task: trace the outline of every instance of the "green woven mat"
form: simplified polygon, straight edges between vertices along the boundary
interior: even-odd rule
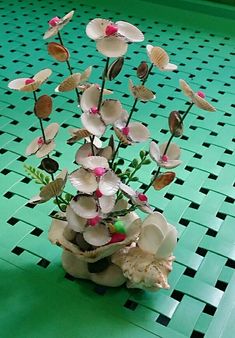
[[[20,0],[12,2],[1,0],[0,83],[1,90],[0,105],[0,287],[0,336],[4,338],[55,338],[93,338],[159,337],[172,338],[185,337],[234,338],[235,254],[235,200],[235,159],[234,155],[235,135],[235,105],[234,22],[223,18],[230,7],[219,7],[216,18],[201,12],[197,12],[197,1],[191,11],[155,4],[158,2],[120,1],[70,1]],[[55,87],[68,72],[63,64],[55,63],[47,54],[42,35],[47,28],[47,21],[54,16],[62,16],[72,9],[77,9],[74,19],[63,31],[63,40],[70,50],[72,66],[79,72],[91,64],[96,66],[92,75],[92,81],[101,75],[103,64],[102,57],[95,52],[95,43],[85,37],[84,28],[89,20],[97,16],[119,20],[127,20],[139,26],[144,32],[148,43],[163,46],[171,56],[171,61],[179,65],[179,72],[159,73],[149,79],[148,86],[157,92],[157,99],[147,105],[140,103],[135,118],[144,121],[149,127],[154,138],[163,143],[168,136],[167,119],[170,110],[186,108],[185,100],[177,88],[179,78],[184,78],[195,88],[206,92],[208,100],[217,107],[217,113],[207,113],[193,108],[185,127],[185,134],[178,142],[182,149],[184,164],[176,170],[177,178],[174,183],[161,192],[150,191],[150,203],[158,210],[163,211],[169,221],[178,228],[179,240],[175,253],[177,257],[170,279],[171,289],[157,293],[150,293],[122,288],[104,290],[87,281],[76,281],[64,272],[60,264],[61,249],[51,245],[47,239],[47,233],[50,220],[48,216],[53,210],[52,204],[33,207],[27,201],[39,188],[26,177],[23,167],[24,163],[38,165],[39,161],[32,157],[26,160],[24,153],[26,146],[38,133],[38,125],[32,112],[33,98],[25,94],[8,90],[7,83],[14,78],[31,76],[41,69],[48,67],[54,69],[49,83],[42,87],[42,93],[52,94]],[[54,94],[54,112],[50,120],[60,122],[61,129],[57,142],[57,150],[53,156],[59,160],[62,168],[68,166],[71,171],[74,167],[73,160],[77,146],[66,145],[68,126],[79,126],[79,112],[76,107],[74,92],[60,95]],[[146,58],[145,45],[130,46],[124,72],[110,85],[128,110],[133,100],[126,89],[129,76],[135,78],[135,65]],[[138,187],[147,183],[154,166],[150,166],[142,175]],[[132,147],[121,154],[127,159],[131,157]]]

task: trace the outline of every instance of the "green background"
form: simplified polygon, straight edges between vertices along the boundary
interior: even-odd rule
[[[1,93],[0,104],[0,192],[0,336],[4,338],[47,338],[140,337],[159,337],[172,338],[185,337],[234,338],[235,254],[234,208],[235,190],[234,186],[235,172],[234,144],[235,140],[235,119],[234,8],[201,1],[154,1],[150,2],[132,1],[44,1],[0,1],[1,19],[0,78]],[[124,69],[118,78],[107,85],[129,110],[134,100],[129,94],[127,83],[130,76],[137,83],[135,68],[146,56],[145,44],[160,45],[167,50],[173,63],[178,64],[178,72],[159,72],[156,68],[146,85],[157,93],[156,101],[145,104],[140,102],[134,118],[149,125],[152,138],[164,143],[169,137],[167,118],[170,111],[177,109],[184,111],[187,107],[185,99],[178,88],[178,80],[182,78],[189,82],[193,89],[205,91],[208,101],[218,108],[216,113],[204,112],[194,107],[185,124],[185,135],[177,142],[182,148],[183,165],[176,169],[177,177],[174,183],[160,192],[150,191],[149,196],[152,206],[164,213],[170,223],[175,225],[179,233],[179,242],[175,251],[176,259],[170,278],[171,290],[150,293],[122,288],[104,290],[87,281],[76,281],[65,273],[60,264],[61,250],[48,242],[47,233],[50,221],[48,215],[55,209],[51,202],[34,208],[27,201],[38,192],[38,187],[26,177],[22,164],[40,165],[35,157],[25,158],[24,151],[29,142],[39,135],[39,127],[32,112],[33,104],[33,95],[11,91],[6,87],[9,81],[18,77],[29,77],[47,66],[54,71],[47,84],[43,85],[40,93],[54,96],[54,112],[49,120],[60,123],[61,129],[56,141],[57,147],[53,157],[59,161],[61,168],[68,167],[71,172],[75,167],[73,161],[77,145],[67,146],[68,127],[80,126],[79,116],[74,93],[54,94],[54,89],[68,73],[64,64],[54,62],[48,54],[42,36],[47,27],[47,21],[56,15],[61,17],[72,9],[77,9],[73,21],[62,30],[62,37],[71,54],[71,63],[75,71],[81,71],[90,65],[94,66],[91,80],[97,82],[102,72],[104,60],[95,50],[95,43],[85,36],[85,25],[93,18],[98,17],[129,21],[139,27],[145,34],[146,42],[129,46]],[[141,175],[136,187],[148,183],[151,173],[155,168],[152,163]],[[129,158],[143,146],[139,145],[120,151],[128,166]]]

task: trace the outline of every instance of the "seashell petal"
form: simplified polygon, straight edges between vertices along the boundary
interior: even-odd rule
[[[99,18],[94,18],[96,19],[91,20],[86,27],[86,33],[89,38],[93,40],[97,40],[103,38],[105,35],[105,31],[107,26],[111,24],[112,24],[112,22],[108,20]]]
[[[86,130],[87,129],[81,128],[77,128],[79,129],[73,129],[72,132],[72,137],[69,139],[67,141],[68,144],[73,144],[78,141],[84,138],[86,138],[92,135],[91,134],[91,133]]]
[[[54,197],[59,196],[61,193],[63,189],[64,185],[64,180],[61,178],[57,178],[56,180],[49,183],[45,186],[44,186],[40,192],[39,196],[45,201],[47,201]]]
[[[98,215],[97,204],[96,206],[96,201],[93,197],[80,195],[75,199],[77,200],[73,199],[70,203],[70,206],[76,214],[82,217],[87,219],[92,218]]]
[[[162,70],[168,65],[169,61],[169,57],[165,50],[163,48],[159,47],[154,47],[150,46],[153,48],[147,48],[151,62],[157,67]]]
[[[123,210],[128,208],[128,204],[127,200],[126,200],[122,198],[123,199],[118,200],[115,204],[115,206],[113,210],[114,211],[118,211]],[[126,217],[125,215],[124,217]]]
[[[172,111],[169,116],[168,121],[169,128],[171,133],[174,137],[178,137],[182,136],[183,132],[183,123],[180,115],[178,111]]]
[[[30,199],[28,203],[35,204],[39,204],[47,202],[47,201],[40,197],[40,195],[35,195],[37,196],[34,196]]]
[[[81,103],[80,101],[81,107],[81,108],[84,112],[88,112],[92,107],[97,107],[100,95],[100,90],[95,85],[91,85],[89,88],[84,91],[81,97]]]
[[[124,36],[128,40],[132,42],[140,42],[144,40],[144,36],[143,34],[138,28],[131,24],[127,22],[123,21],[116,22],[116,23],[118,27],[118,33]]]
[[[109,164],[106,158],[99,156],[90,156],[86,158],[85,157],[82,161],[81,159],[81,163],[83,167],[88,169],[93,170],[96,168],[100,167],[105,169],[109,169]]]
[[[58,30],[58,26],[53,26],[55,27],[49,27],[48,29],[43,36],[44,41],[45,40],[54,36],[57,34],[59,29]]]
[[[106,244],[110,241],[111,237],[109,231],[106,226],[102,224],[99,224],[95,226],[90,226],[86,228],[83,234],[85,241],[94,246],[98,246],[98,247]]]
[[[106,127],[105,125],[98,114],[92,115],[94,114],[84,113],[81,116],[81,121],[85,129],[89,131],[92,134],[98,137],[101,137],[104,133],[106,129]]]
[[[129,198],[137,196],[136,195],[136,191],[129,186],[121,182],[119,188],[120,186],[120,190]]]
[[[168,231],[170,230],[171,226],[169,226],[167,222],[165,217],[159,212],[155,212],[150,215],[146,217],[142,225],[142,228],[150,224],[153,224],[160,229],[163,235],[165,236]]]
[[[160,149],[156,142],[152,141],[150,144],[150,156],[155,162],[159,162],[160,161],[161,153]]]
[[[103,143],[102,142],[99,137],[94,136],[93,141],[93,145],[97,148],[101,148]],[[86,140],[87,142],[91,142],[90,137],[87,137]]]
[[[164,68],[163,70],[168,71],[172,71],[177,70],[178,66],[174,64],[170,63],[168,63]]]
[[[81,74],[80,82],[83,83],[83,82],[87,82],[91,74],[92,70],[92,66],[90,66],[82,73]]]
[[[177,231],[173,226],[171,229],[166,235],[158,249],[155,255],[157,256],[155,257],[165,258],[169,256],[173,251],[177,243]]]
[[[119,100],[114,100],[108,99],[110,100],[105,100],[101,107],[100,113],[103,120],[106,125],[111,124],[112,124],[120,118],[122,111],[122,106]]]
[[[99,204],[102,212],[106,214],[111,212],[113,210],[115,203],[116,199],[115,195],[109,196],[107,196],[103,195],[103,196],[99,198]]]
[[[132,93],[133,96],[138,99],[145,102],[146,101],[152,100],[156,97],[151,90],[150,90],[143,85],[137,86],[133,85],[133,83],[130,79],[129,81],[129,88]]]
[[[147,140],[149,138],[150,134],[148,128],[143,125],[142,123],[138,122],[131,122],[129,125],[129,132],[128,136],[130,137],[133,142],[143,142]]]
[[[96,46],[98,51],[104,55],[108,57],[119,57],[123,56],[126,52],[128,47],[127,43],[120,37],[116,37],[110,36],[111,37],[106,37],[97,41]]]
[[[59,28],[60,30],[66,25],[69,23],[73,16],[75,11],[73,10],[68,13],[62,18],[61,22],[59,22]]]
[[[56,60],[60,62],[64,62],[68,60],[70,56],[68,49],[61,45],[61,44],[54,42],[50,42],[49,44],[48,42],[47,48],[49,55],[50,55]]]
[[[13,80],[9,82],[8,87],[9,88],[15,90],[21,90],[21,88],[25,86],[25,81],[29,79],[27,78],[20,78]]]
[[[92,155],[92,152],[91,143],[85,143],[80,147],[76,153],[75,158],[76,163],[78,164],[82,164],[84,159]],[[98,151],[96,147],[94,145],[95,154]]]
[[[52,110],[52,99],[50,96],[46,95],[43,95],[39,97],[36,102],[34,108],[35,115],[39,118],[45,119],[46,118],[51,114]]]
[[[36,75],[32,78],[37,82],[38,80],[41,84],[47,81],[47,80],[50,76],[52,73],[53,72],[49,69],[44,69],[35,74]]]
[[[58,132],[59,128],[59,124],[57,123],[51,123],[50,125],[46,127],[44,131],[45,135],[46,141],[54,139]]]
[[[181,89],[185,95],[186,96],[190,98],[192,98],[192,97],[194,93],[190,86],[187,83],[187,82],[182,79],[180,79],[179,82]]]
[[[111,160],[113,156],[113,150],[111,146],[107,146],[103,148],[98,151],[98,155],[102,157],[104,157],[108,160]]]
[[[87,220],[83,218],[76,214],[70,206],[69,204],[66,209],[66,216],[68,223],[68,227],[77,232],[82,232],[84,229],[87,222]]]
[[[29,156],[36,153],[40,147],[40,145],[38,143],[39,137],[35,138],[27,147],[25,153],[26,156]]]
[[[172,183],[176,176],[174,172],[165,172],[161,174],[154,180],[153,185],[154,189],[156,190],[160,190],[162,189],[171,183]]]
[[[52,140],[48,143],[46,143],[42,145],[36,153],[36,157],[39,158],[41,158],[47,156],[50,152],[54,150],[56,145],[54,141],[55,140]]]
[[[111,81],[112,80],[116,78],[119,74],[122,69],[124,62],[124,58],[122,57],[120,57],[117,59],[109,66],[106,77],[107,77],[107,79]]]
[[[149,224],[142,228],[138,242],[137,242],[139,247],[144,251],[147,252],[154,254],[156,253],[160,245],[164,238],[164,236],[160,229],[153,224]]]
[[[97,188],[98,184],[97,184],[95,175],[88,171],[82,168],[80,168],[72,173],[71,175],[70,173],[69,179],[72,185],[80,192],[90,194],[88,193],[93,193]]]
[[[137,73],[138,79],[139,77],[142,81],[143,80],[147,77],[149,68],[148,67],[147,63],[144,61],[143,60],[137,68]]]
[[[56,87],[55,91],[58,92],[63,92],[73,90],[76,88],[81,80],[81,74],[79,73],[74,73],[65,79],[60,85]]]
[[[165,162],[158,163],[159,166],[167,169],[171,169],[175,168],[181,164],[183,162],[179,160],[167,160],[169,161]]]
[[[178,145],[174,143],[171,143],[167,150],[166,154],[169,158],[171,160],[178,160],[180,157],[180,153],[181,153],[180,149]],[[162,155],[165,151],[165,149],[167,145],[166,141],[165,143],[164,143],[159,146],[160,152]]]
[[[130,145],[131,143],[127,138],[118,128],[114,127],[114,130],[116,135],[122,144],[126,145]]]
[[[148,203],[144,203],[146,204],[140,204],[136,205],[138,206],[138,210],[139,209],[145,213],[152,214],[153,212],[153,210]]]
[[[200,95],[194,94],[193,97],[192,101],[193,101],[196,106],[201,109],[207,111],[212,112],[216,111],[216,108],[214,107],[204,99],[199,96]]]
[[[113,172],[112,171],[108,171],[100,178],[99,187],[100,192],[104,195],[106,196],[110,196],[115,194],[118,190],[119,189],[120,181],[119,177]]]

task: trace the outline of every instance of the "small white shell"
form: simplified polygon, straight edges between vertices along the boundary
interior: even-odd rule
[[[59,130],[59,124],[57,123],[51,123],[50,125],[46,127],[44,131],[46,139],[46,141],[54,139],[57,134]]]
[[[69,177],[69,179],[72,185],[80,192],[87,193],[87,194],[92,193],[96,190],[98,185],[96,179],[96,177],[90,172],[82,168],[80,168],[72,173]]]
[[[178,160],[180,157],[180,153],[181,153],[180,149],[178,145],[174,143],[171,143],[167,150],[166,154],[169,158],[171,160]],[[167,145],[167,143],[164,143],[159,146],[160,152],[162,154],[163,154]]]
[[[163,258],[165,258],[169,256],[173,251],[177,243],[177,232],[175,228],[173,226],[172,229],[167,233],[165,237],[162,241],[156,253],[156,257]]]
[[[149,138],[150,134],[148,128],[143,125],[142,123],[138,122],[131,122],[129,125],[129,132],[128,136],[130,137],[133,142],[143,142],[147,140]]]
[[[72,208],[75,213],[83,218],[88,218],[86,219],[93,218],[98,215],[97,207],[95,199],[93,197],[85,196],[78,196],[77,200],[75,202],[74,198],[70,203],[71,208]]]
[[[120,179],[118,177],[114,172],[110,171],[108,171],[100,178],[99,187],[100,192],[104,195],[106,196],[110,196],[115,194],[118,191],[120,183]]]
[[[93,170],[96,168],[100,167],[105,169],[109,169],[109,165],[107,159],[103,157],[99,156],[90,156],[88,157],[83,159],[82,161],[82,165],[83,167],[88,169]]]
[[[111,24],[112,24],[112,22],[108,20],[99,18],[95,18],[88,23],[86,27],[86,33],[89,38],[93,40],[97,40],[103,38],[105,35],[105,31],[107,26]]]
[[[156,253],[161,243],[164,238],[164,236],[162,232],[158,227],[153,224],[149,224],[142,228],[142,230],[138,241],[138,246],[144,251],[154,254]]]
[[[70,206],[69,204],[66,209],[66,216],[69,228],[77,232],[81,232],[84,230],[87,220],[83,218],[76,214]]]
[[[81,74],[79,73],[75,73],[71,75],[64,80],[63,81],[60,85],[55,88],[55,92],[62,92],[74,90],[77,87],[81,80]]]
[[[99,198],[99,203],[101,210],[104,214],[110,213],[113,209],[115,204],[116,199],[115,195],[110,196],[106,196],[104,194],[103,196]]]
[[[40,147],[38,151],[36,153],[36,157],[41,158],[46,156],[55,149],[56,145],[54,141],[55,140],[51,140],[51,141],[48,142],[50,143],[45,143],[41,146]]]
[[[82,164],[84,159],[92,155],[92,150],[91,143],[85,143],[80,147],[76,153],[75,158],[76,163],[78,164]],[[97,153],[97,149],[94,145],[94,148],[95,154]]]
[[[96,45],[98,51],[104,55],[108,57],[119,57],[123,56],[126,52],[128,47],[127,43],[121,37],[117,37],[109,36],[111,37],[106,37],[99,40],[97,40]]]
[[[37,82],[38,80],[40,83],[41,84],[45,82],[50,76],[52,73],[51,69],[44,69],[35,74],[36,75],[32,78]]]
[[[101,224],[99,224],[95,226],[91,226],[87,227],[83,233],[83,234],[85,241],[94,246],[98,246],[97,247],[107,244],[111,239],[111,237],[108,229],[105,225]]]
[[[101,107],[100,113],[104,122],[106,125],[111,124],[112,124],[120,118],[122,111],[122,106],[119,100],[113,100],[109,99],[104,101]]]
[[[144,36],[143,34],[138,28],[131,24],[127,22],[123,21],[117,21],[116,23],[118,27],[118,33],[122,35],[128,40],[131,42],[140,42],[144,40]]]
[[[93,107],[97,107],[99,99],[100,93],[99,87],[98,89],[96,85],[92,85],[84,91],[81,97],[81,103],[80,101],[82,111],[87,112]]]
[[[85,129],[89,131],[92,134],[98,137],[101,137],[104,133],[106,129],[104,122],[103,122],[98,114],[92,115],[94,114],[86,113],[86,112],[81,115],[81,121]]]

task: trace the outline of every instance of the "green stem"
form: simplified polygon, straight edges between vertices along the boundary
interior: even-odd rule
[[[145,194],[149,189],[152,185],[155,180],[158,176],[160,172],[161,168],[159,166],[158,169],[154,175],[153,176],[150,182],[146,188],[144,189],[143,193]],[[181,120],[182,121],[179,121],[175,128],[176,129],[181,125],[189,113],[191,109],[192,108],[194,103],[192,102],[189,106],[187,110],[184,114]],[[171,135],[168,141],[162,156],[166,155],[167,151],[168,150],[172,140],[174,138],[174,134],[171,134]]]

